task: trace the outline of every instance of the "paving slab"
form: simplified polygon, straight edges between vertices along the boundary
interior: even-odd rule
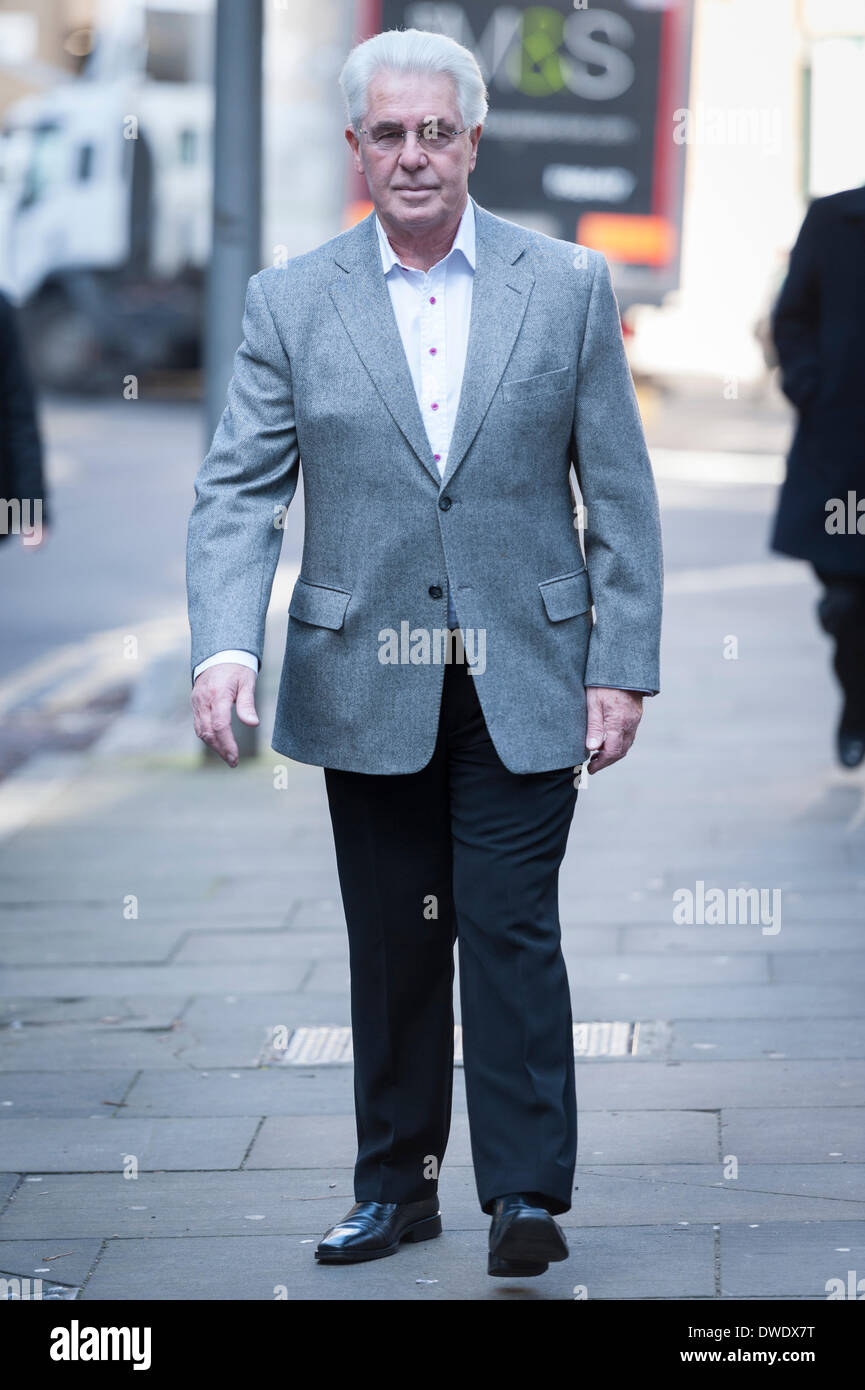
[[[826,1300],[830,1294],[855,1289],[855,1297],[860,1300],[865,1289],[857,1282],[865,1276],[865,1222],[829,1219],[825,1221],[793,1222],[766,1222],[744,1225],[722,1223],[720,1233],[721,1290],[725,1297],[761,1299],[779,1295],[779,1289],[787,1296],[798,1295]]]
[[[601,1020],[627,1016],[621,1011],[631,1010],[630,1016],[639,1019],[761,1019],[784,1018],[816,1019],[855,1016],[861,1012],[863,990],[858,985],[816,984],[759,985],[743,983],[729,988],[705,985],[667,987],[662,982],[651,988],[617,986],[613,988],[594,987],[589,980],[590,958],[586,958],[585,971],[575,962],[568,971],[575,1015],[586,1020]]]
[[[84,1025],[73,1029],[66,1026],[40,1028],[38,1032],[25,1031],[0,1034],[0,1073],[28,1071],[35,1072],[51,1071],[62,1056],[66,1066],[73,1070],[104,1067],[109,1061],[113,1066],[182,1068],[184,1063],[177,1054],[181,1046],[181,1036],[173,1029],[155,1032],[142,1032],[97,1025]]]
[[[781,930],[776,934],[767,933],[758,925],[698,926],[680,926],[658,927],[646,925],[621,929],[620,951],[640,953],[706,952],[719,954],[748,952],[778,954],[819,951],[823,952],[858,951],[862,945],[862,928],[857,920],[833,923],[815,922],[807,925],[782,923]]]
[[[291,911],[290,902],[262,907],[251,893],[245,909],[241,902],[220,903],[208,898],[171,898],[139,901],[139,921],[159,928],[174,927],[183,932],[212,931],[216,928],[237,928],[278,931],[287,927]],[[65,901],[0,903],[0,939],[5,931],[22,927],[35,931],[62,929],[72,932],[116,926],[123,904],[122,898],[107,901],[100,898],[69,902]],[[92,871],[95,882],[99,872],[99,864],[95,863]],[[194,857],[195,849],[190,845],[186,854]],[[140,860],[136,852],[137,869],[140,875]],[[98,835],[98,828],[94,826],[91,835]]]
[[[253,964],[264,962],[337,960],[348,960],[348,946],[345,932],[325,929],[316,932],[292,930],[284,926],[278,929],[199,930],[184,939],[173,959],[176,964],[202,963],[211,965],[229,962]]]
[[[185,1012],[190,1000],[184,995],[164,996],[150,995],[50,997],[36,996],[0,1000],[0,1029],[24,1027],[29,1025],[97,1023],[110,1025],[117,1031],[131,1029],[135,1031],[166,1029]]]
[[[76,1287],[81,1285],[95,1265],[102,1242],[96,1239],[67,1241],[60,1243],[49,1241],[0,1241],[0,1270],[24,1278],[36,1279]]]
[[[178,1038],[178,1056],[187,1067],[199,1069],[249,1067],[272,1055],[275,1028],[290,1029],[301,1026],[348,1026],[350,1019],[349,1003],[346,995],[302,994],[295,992],[278,995],[261,995],[203,996],[195,999],[184,1015]]]
[[[853,951],[839,951],[799,952],[773,957],[773,979],[781,986],[806,982],[831,983],[855,982],[861,986],[865,981],[865,950]]]
[[[769,968],[766,955],[739,953],[710,954],[702,953],[665,957],[654,954],[623,951],[620,955],[603,956],[599,955],[587,956],[568,945],[563,952],[572,981],[578,980],[581,988],[608,988],[622,986],[638,989],[653,985],[668,987],[710,985],[715,988],[770,983]]]
[[[312,1254],[322,1231],[316,1229],[286,1237],[116,1239],[107,1242],[98,1266],[82,1294],[82,1300],[208,1300],[212,1299],[314,1301],[527,1301],[713,1297],[713,1232],[704,1226],[687,1229],[642,1226],[573,1233],[569,1260],[550,1266],[545,1275],[530,1279],[492,1279],[486,1272],[486,1231],[445,1230],[440,1238],[417,1245],[404,1245],[393,1258],[344,1267],[319,1265]]]
[[[233,1169],[240,1167],[259,1126],[259,1117],[182,1118],[141,1119],[107,1116],[99,1119],[10,1119],[0,1126],[0,1167],[13,1171],[34,1173],[109,1172],[123,1171],[133,1156],[138,1171],[203,1170]]]
[[[315,1224],[320,1232],[341,1218],[354,1201],[351,1169],[242,1170],[238,1172],[142,1173],[133,1184],[116,1174],[50,1174],[20,1186],[0,1217],[0,1239],[249,1234],[250,1225],[259,1233],[298,1234]],[[738,1181],[723,1181],[721,1165],[596,1166],[578,1171],[573,1207],[558,1219],[563,1228],[766,1221],[865,1219],[865,1169],[860,1165],[759,1165],[741,1168]],[[441,1207],[449,1229],[475,1230],[489,1225],[480,1209],[471,1169],[444,1164],[440,1186]]]
[[[636,1067],[630,1059],[599,1062],[580,1058],[577,1063],[576,1078],[579,1105],[590,1108],[675,1109],[718,1109],[729,1106],[762,1108],[800,1104],[807,1107],[858,1106],[865,1104],[865,1066],[862,1061],[762,1060],[758,1061],[661,1062],[647,1061]]]
[[[20,1175],[16,1173],[4,1173],[0,1172],[0,1209],[4,1205],[19,1184]]]
[[[578,1163],[592,1164],[601,1159],[618,1162],[703,1162],[716,1160],[720,1154],[717,1115],[699,1112],[625,1112],[614,1114],[582,1110],[579,1116]],[[342,1115],[268,1116],[260,1128],[245,1165],[246,1169],[269,1168],[313,1167],[322,1162],[335,1167],[353,1167],[357,1144],[354,1112]],[[467,1115],[458,1113],[453,1116],[446,1156],[447,1167],[472,1165]]]
[[[865,1111],[861,1107],[809,1109],[802,1106],[762,1110],[726,1108],[721,1113],[721,1140],[724,1154],[736,1154],[742,1163],[782,1163],[791,1158],[803,1163],[865,1163]]]
[[[185,930],[178,924],[157,927],[152,924],[118,922],[97,929],[89,925],[85,934],[70,927],[56,929],[42,928],[37,936],[29,925],[0,932],[0,949],[6,967],[30,967],[36,970],[48,969],[55,965],[94,966],[109,964],[134,965],[140,963],[150,965],[170,961],[182,940]]]
[[[268,962],[255,965],[229,964],[148,965],[91,967],[82,965],[33,967],[11,967],[4,972],[3,989],[7,997],[30,996],[41,992],[54,996],[64,993],[98,995],[114,995],[129,992],[164,994],[181,993],[273,992],[276,973],[279,983],[288,991],[300,989],[308,972],[309,963],[285,960],[276,972]]]
[[[860,1059],[865,1057],[865,1017],[840,1017],[815,1020],[809,1018],[765,1020],[761,1019],[737,1020],[674,1021],[668,1055],[671,1059],[738,1060],[789,1059]]]
[[[76,1117],[107,1114],[123,1103],[135,1076],[134,1070],[102,1069],[89,1070],[26,1072],[8,1072],[0,1075],[0,1124],[6,1119],[24,1116],[47,1116]]]
[[[125,1115],[297,1115],[315,1113],[350,1113],[353,1109],[353,1069],[349,1067],[330,1067],[313,1070],[286,1067],[222,1071],[142,1071],[126,1097]],[[459,1108],[460,1090],[455,1081],[455,1108]]]

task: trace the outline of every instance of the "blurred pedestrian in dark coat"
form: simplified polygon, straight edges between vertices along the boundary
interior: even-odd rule
[[[773,334],[781,370],[781,387],[800,413],[771,543],[775,550],[810,561],[826,590],[817,610],[821,625],[835,640],[834,666],[845,696],[838,734],[838,754],[843,765],[855,768],[865,757],[865,186],[817,200],[811,205],[790,258],[789,271],[773,313]]]
[[[18,531],[27,547],[39,545],[48,520],[48,512],[43,471],[43,456],[33,389],[12,303],[0,292],[0,543]]]

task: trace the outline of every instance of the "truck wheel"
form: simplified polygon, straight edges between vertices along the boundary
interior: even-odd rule
[[[32,370],[37,383],[44,388],[61,392],[94,393],[105,390],[107,367],[104,350],[92,322],[61,290],[52,289],[22,308],[22,322]]]

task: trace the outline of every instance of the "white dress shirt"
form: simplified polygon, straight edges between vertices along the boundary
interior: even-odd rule
[[[462,386],[468,341],[475,262],[475,220],[472,202],[468,199],[450,251],[427,272],[401,263],[389,242],[378,216],[375,220],[385,277],[427,436],[440,476],[444,475]],[[448,626],[458,626],[451,593],[448,587]]]

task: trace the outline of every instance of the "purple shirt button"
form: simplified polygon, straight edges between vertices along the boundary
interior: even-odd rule
[[[437,402],[433,402],[431,405],[431,409],[436,411],[439,407]]]
[[[434,304],[436,303],[436,299],[433,295],[429,300],[430,304]]]

